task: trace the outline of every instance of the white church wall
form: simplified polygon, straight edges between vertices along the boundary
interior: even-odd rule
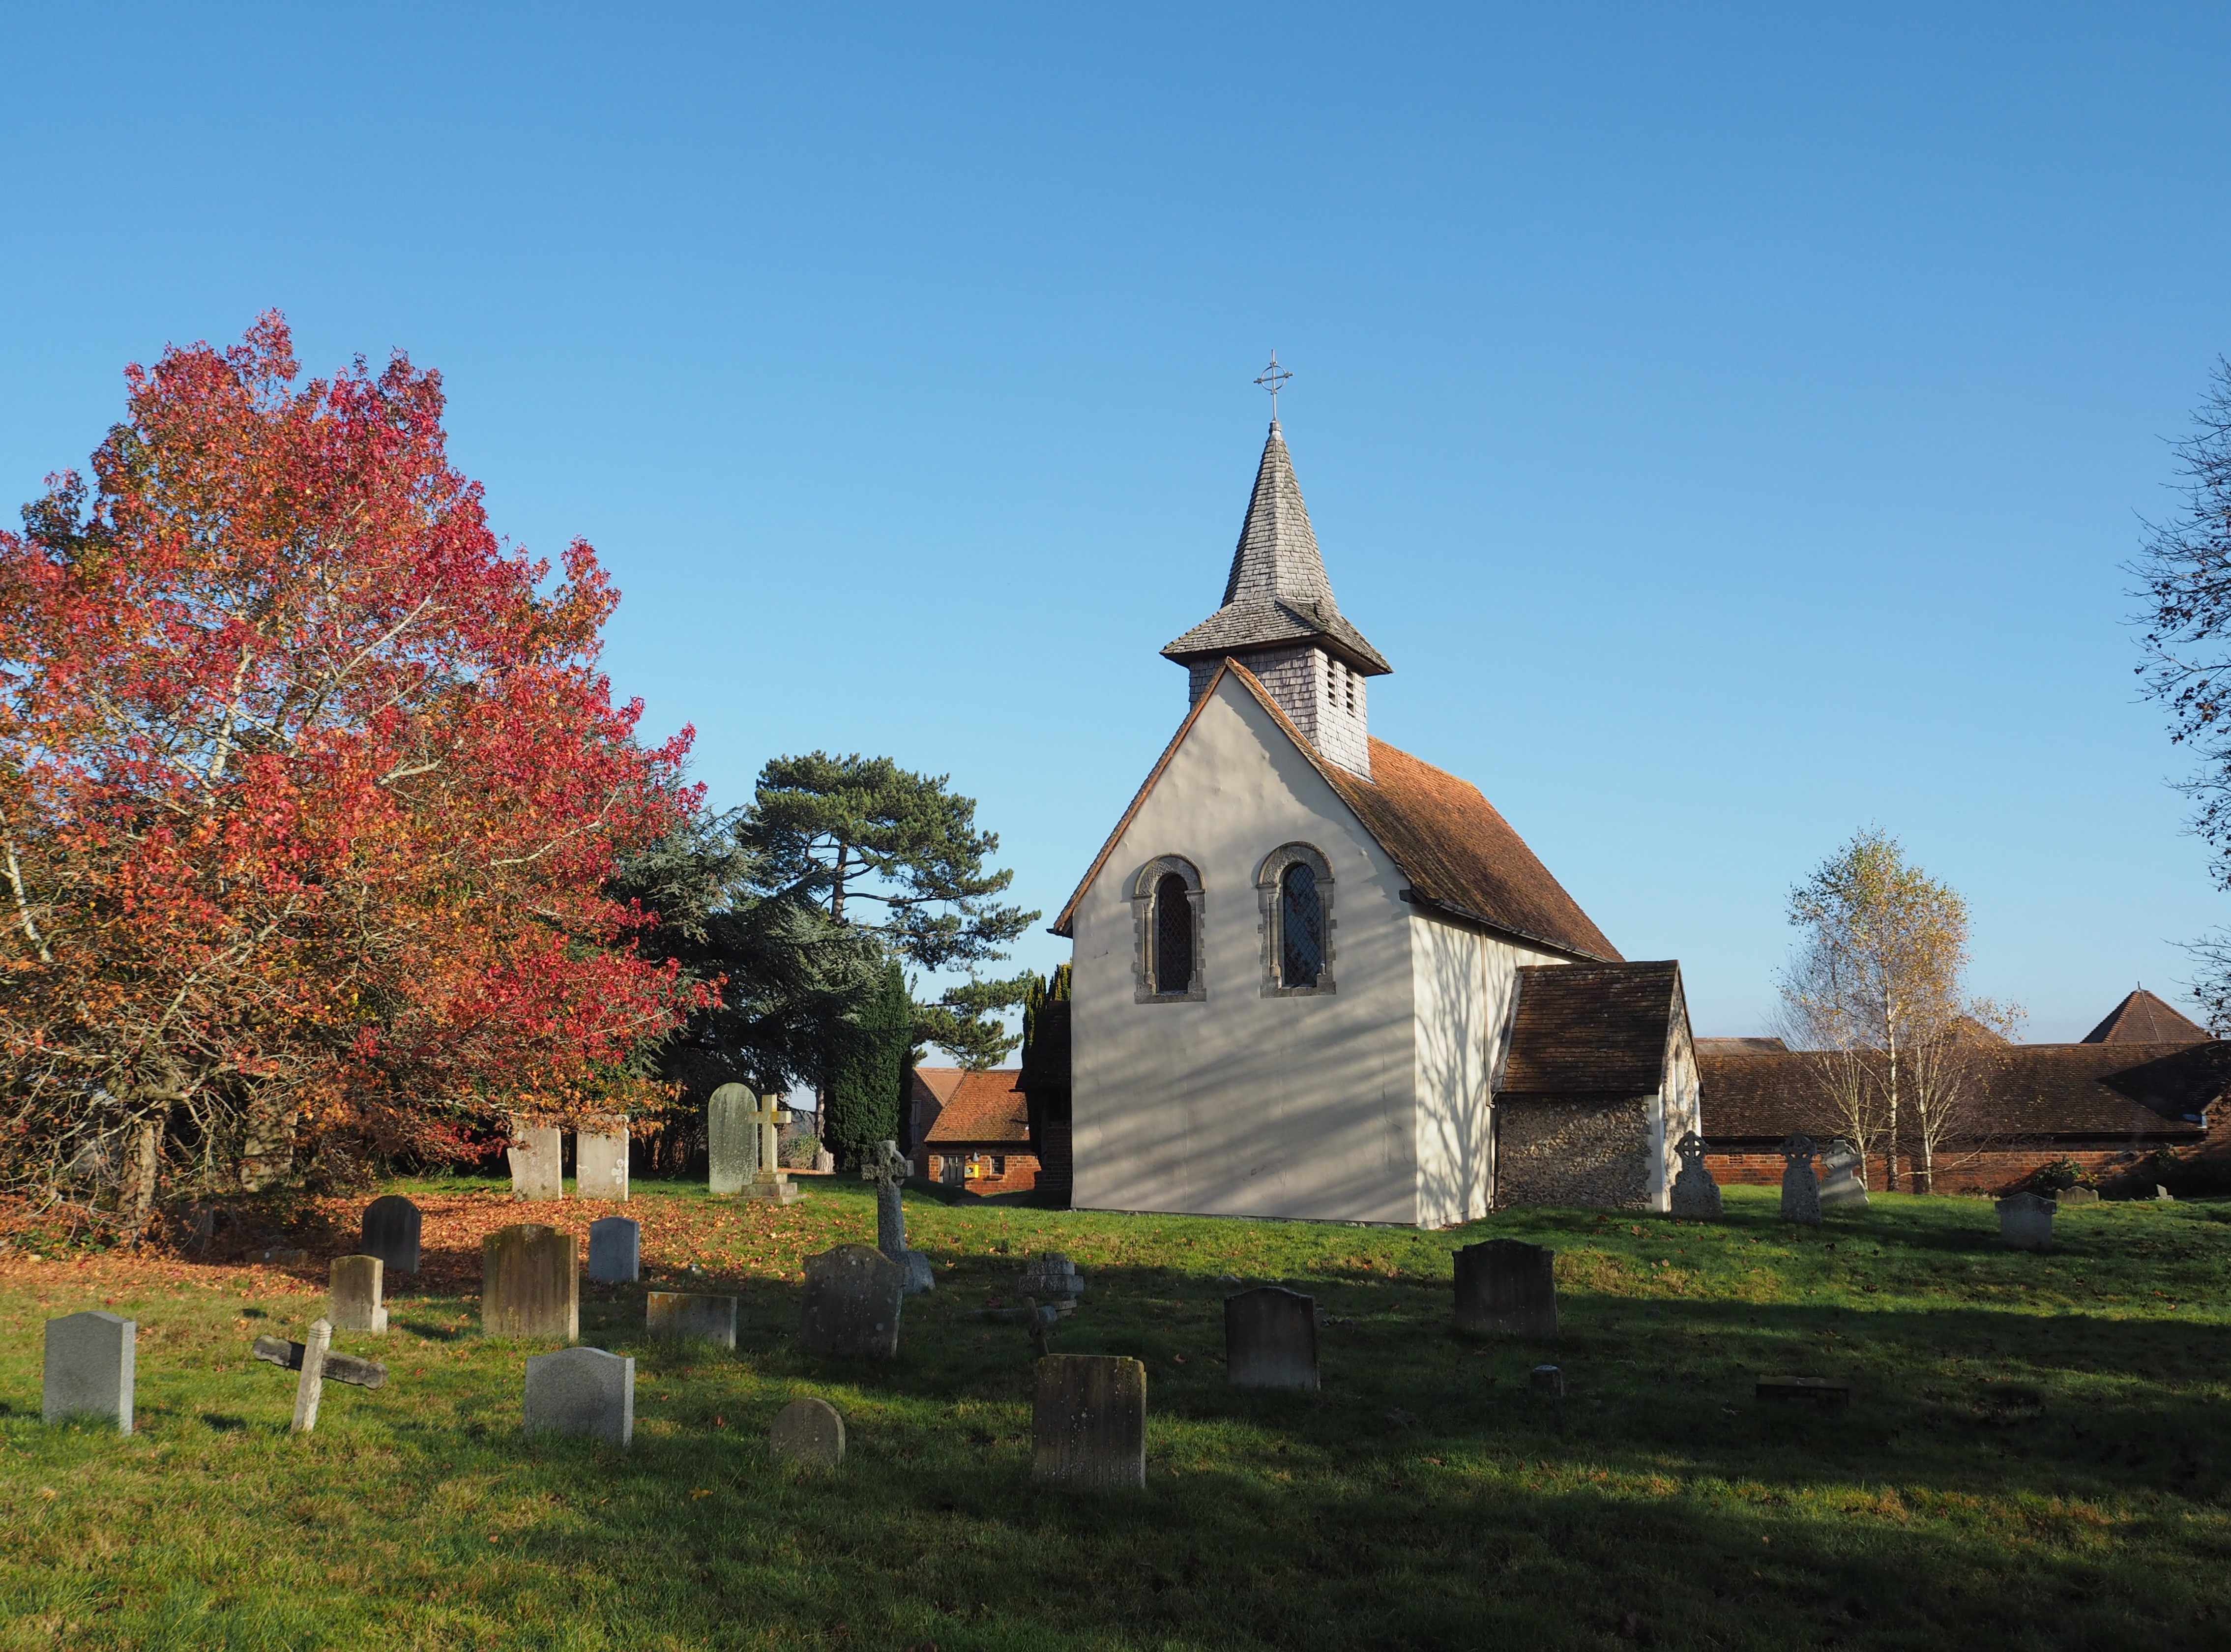
[[[1078,905],[1073,921],[1072,1095],[1076,1207],[1092,1208],[1411,1223],[1419,1221],[1411,909],[1399,900],[1401,875],[1254,696],[1229,677],[1200,714]],[[1315,845],[1332,868],[1331,992],[1266,996],[1256,871],[1270,852],[1295,840]],[[1202,875],[1202,998],[1193,1001],[1135,1001],[1133,881],[1141,866],[1162,855],[1183,855]]]
[[[1413,906],[1412,953],[1414,976],[1419,1224],[1440,1228],[1477,1219],[1489,1213],[1493,1180],[1491,1112],[1491,1085],[1502,1066],[1515,1014],[1516,969],[1521,965],[1568,961],[1432,917]]]

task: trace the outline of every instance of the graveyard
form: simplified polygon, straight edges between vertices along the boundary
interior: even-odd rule
[[[1773,1189],[1727,1188],[1720,1220],[1523,1208],[1447,1231],[1058,1211],[909,1189],[905,1227],[935,1286],[904,1298],[893,1357],[812,1352],[801,1335],[809,1258],[877,1241],[876,1189],[823,1176],[793,1202],[712,1198],[698,1185],[638,1181],[624,1206],[568,1197],[521,1206],[505,1182],[459,1179],[394,1184],[423,1213],[419,1270],[385,1279],[383,1330],[348,1269],[367,1196],[296,1204],[286,1242],[249,1254],[87,1252],[18,1224],[0,1254],[0,1646],[1097,1649],[1670,1646],[2220,1645],[2231,1621],[2231,1457],[2221,1423],[2231,1388],[2231,1206],[2111,1202],[2061,1212],[2047,1251],[2011,1248],[1987,1200],[1885,1196],[1809,1228],[1782,1224]],[[640,1224],[638,1278],[574,1286],[579,1344],[633,1372],[626,1434],[526,1433],[521,1409],[561,1338],[485,1334],[482,1270],[522,1221],[552,1228],[590,1255],[589,1224],[618,1210]],[[1144,1488],[1033,1480],[1033,1383],[1070,1355],[1125,1355],[1144,1376]],[[137,1322],[132,1424],[42,1422],[42,1327],[87,1310]],[[1458,1333],[1454,1253],[1496,1239],[1555,1250],[1555,1335]],[[1226,1369],[1226,1323],[1294,1327],[1289,1299],[1245,1294],[1269,1285],[1313,1298],[1318,1386],[1284,1386],[1299,1348]],[[1083,1293],[1043,1324],[1019,1313],[1027,1263],[1056,1252],[1076,1265]],[[327,1323],[335,1370],[305,1432],[293,1368],[313,1323]],[[566,1405],[601,1404],[579,1353],[561,1364]]]

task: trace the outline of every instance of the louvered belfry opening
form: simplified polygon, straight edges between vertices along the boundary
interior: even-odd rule
[[[1324,908],[1315,871],[1306,864],[1297,863],[1285,869],[1281,877],[1280,937],[1281,941],[1281,984],[1287,988],[1314,988],[1318,984],[1324,966]]]
[[[1193,915],[1186,879],[1177,873],[1167,873],[1156,884],[1154,899],[1154,991],[1159,994],[1183,994],[1191,991],[1194,954]]]

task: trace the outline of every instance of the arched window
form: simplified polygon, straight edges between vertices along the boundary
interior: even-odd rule
[[[1288,988],[1316,988],[1322,974],[1325,959],[1324,907],[1315,870],[1304,861],[1289,865],[1281,876],[1279,923],[1281,984]]]
[[[1265,996],[1295,996],[1333,992],[1335,926],[1332,917],[1333,880],[1330,866],[1320,852],[1308,844],[1289,843],[1271,853],[1261,865],[1257,879],[1262,914],[1263,947],[1263,990]]]
[[[1205,997],[1203,975],[1202,888],[1198,869],[1181,857],[1163,855],[1141,868],[1131,887],[1137,937],[1136,976],[1138,1001],[1199,1001]]]
[[[1156,995],[1164,996],[1188,993],[1192,988],[1194,962],[1194,924],[1193,910],[1185,878],[1176,872],[1168,872],[1157,881],[1154,900],[1153,953],[1151,966],[1153,988]]]

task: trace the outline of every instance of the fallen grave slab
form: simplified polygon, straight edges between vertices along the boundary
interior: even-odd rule
[[[327,1351],[324,1356],[321,1377],[326,1379],[373,1389],[385,1385],[388,1377],[386,1366],[380,1362]],[[300,1371],[303,1367],[307,1352],[306,1344],[268,1336],[257,1338],[251,1349],[252,1358],[273,1364],[287,1370]]]

